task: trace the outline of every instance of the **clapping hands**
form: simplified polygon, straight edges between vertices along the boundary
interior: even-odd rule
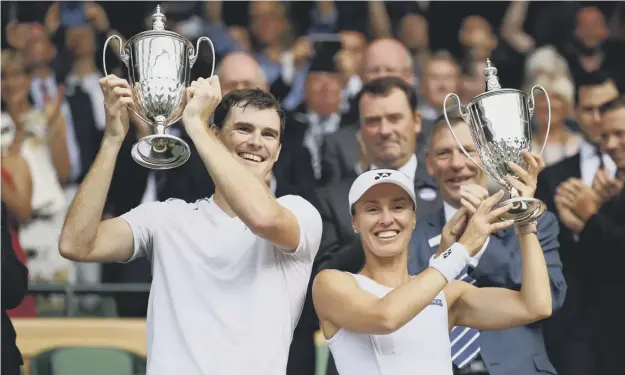
[[[600,206],[600,197],[589,187],[583,183],[580,179],[574,178],[570,178],[558,186],[554,200],[558,216],[565,226],[575,233],[581,232],[588,218],[595,214],[598,210]]]
[[[625,179],[621,178],[613,178],[609,177],[605,169],[601,168],[597,172],[594,177],[592,184],[592,190],[596,192],[599,196],[602,203],[604,203],[617,195],[621,192],[623,188],[625,183]]]
[[[556,190],[555,201],[556,209],[561,220],[567,228],[576,233],[581,232],[587,220],[598,212],[601,206],[618,194],[623,189],[624,181],[617,179],[608,177],[606,170],[600,169],[595,175],[591,188],[578,178],[571,178],[560,184]]]
[[[46,117],[48,126],[56,124],[57,120],[60,118],[61,112],[61,106],[64,100],[65,96],[65,88],[62,86],[57,86],[57,94],[56,99],[52,99],[49,95],[44,98],[44,107],[43,109],[45,117]]]

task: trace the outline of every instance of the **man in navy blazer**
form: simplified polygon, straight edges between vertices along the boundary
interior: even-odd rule
[[[410,274],[417,274],[428,268],[430,259],[438,250],[441,232],[446,222],[463,206],[469,211],[488,195],[484,173],[465,156],[457,144],[443,119],[435,125],[427,154],[428,172],[438,180],[444,203],[444,207],[418,221],[411,238],[409,268]],[[479,331],[458,327],[458,332],[465,332],[454,337],[457,328],[452,329],[450,337],[454,362],[454,374],[526,375],[537,374],[557,374],[548,358],[543,338],[541,322],[528,325],[505,330]],[[464,280],[480,287],[504,287],[515,290],[520,290],[522,280],[521,251],[518,237],[512,227],[491,236],[483,250],[476,257],[463,276]],[[563,305],[567,287],[562,271],[557,238],[559,231],[557,220],[551,212],[547,212],[538,219],[538,236],[546,258],[552,289],[553,313]],[[459,141],[473,158],[480,162],[470,135],[469,126],[460,118],[454,118],[449,120]]]

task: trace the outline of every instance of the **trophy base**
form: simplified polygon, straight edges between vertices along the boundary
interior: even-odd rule
[[[493,210],[512,203],[512,208],[506,213],[498,217],[501,221],[514,220],[515,224],[525,224],[533,221],[539,218],[544,212],[546,208],[545,203],[535,198],[517,197],[518,198],[513,198],[500,202],[493,207]]]
[[[153,134],[145,137],[141,139],[133,146],[131,154],[134,160],[143,167],[156,170],[165,170],[175,168],[185,163],[190,158],[190,148],[185,141],[175,136],[166,134]]]

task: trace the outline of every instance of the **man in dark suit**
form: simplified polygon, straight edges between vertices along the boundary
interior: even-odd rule
[[[327,184],[336,183],[346,177],[355,175],[354,168],[359,158],[358,144],[356,140],[356,135],[359,128],[358,120],[359,114],[358,97],[350,101],[349,113],[343,116],[341,129],[326,138],[323,149],[323,159],[322,164],[324,179]],[[373,41],[368,45],[363,57],[363,65],[360,76],[362,83],[366,84],[375,79],[383,77],[397,77],[403,80],[408,84],[414,86],[414,74],[413,63],[410,53],[402,43],[397,40],[388,38],[382,38]]]
[[[621,296],[625,285],[622,276],[622,266],[625,262],[625,103],[625,96],[621,96],[618,100],[603,108],[602,120],[599,133],[602,147],[616,163],[618,171],[613,179],[608,178],[600,180],[596,177],[592,189],[597,192],[601,198],[600,203],[594,211],[590,211],[587,217],[581,217],[584,221],[584,228],[580,234],[580,242],[602,249],[606,257],[610,258],[609,262],[611,269],[605,269],[599,276],[603,276],[604,284],[599,299],[604,306],[604,318],[600,322],[598,338],[599,358],[599,365],[601,373],[618,373],[624,371],[623,358],[625,351],[625,343],[623,339],[625,335],[625,299],[614,296]],[[596,258],[598,269],[605,264]]]
[[[625,192],[623,188],[625,181],[625,116],[625,96],[605,105],[600,124],[597,129],[601,145],[615,163],[618,171],[615,177],[611,177],[605,169],[601,169],[595,174],[591,188],[578,178],[573,177],[560,184],[557,189],[554,200],[560,215],[560,220],[575,234],[578,241],[578,257],[584,261],[584,274],[585,286],[588,286],[588,299],[585,304],[591,304],[596,315],[592,326],[594,335],[591,343],[596,359],[595,373],[606,374],[622,373],[624,368],[622,358],[625,348],[623,340],[625,333],[625,301],[621,296],[625,284],[622,277],[622,266],[625,262]]]
[[[314,44],[315,53],[309,66],[305,84],[305,101],[292,111],[288,113],[281,156],[277,163],[276,168],[286,168],[294,181],[304,186],[320,186],[325,184],[322,170],[321,151],[326,139],[344,125],[341,121],[341,93],[344,83],[343,75],[338,71],[335,57],[341,46],[339,42],[319,42]],[[287,156],[283,157],[285,151]]]
[[[428,268],[430,259],[438,250],[443,228],[459,209],[473,212],[482,200],[488,197],[485,173],[463,153],[448,128],[446,122],[438,122],[432,132],[431,145],[427,153],[428,172],[438,181],[444,202],[442,208],[417,222],[410,244],[409,273],[415,275]],[[450,333],[452,357],[455,374],[525,375],[556,372],[547,357],[540,322],[510,329],[493,331],[481,331],[464,327],[454,327]],[[520,290],[522,279],[521,249],[518,236],[509,228],[490,236],[486,245],[476,257],[461,278],[479,287],[502,287],[514,290]],[[553,311],[557,311],[563,304],[566,292],[566,284],[558,251],[558,225],[554,215],[547,211],[538,221],[538,237],[545,255],[551,283]],[[478,158],[468,125],[459,116],[450,120],[454,131],[462,145],[473,158]],[[536,186],[528,183],[525,191],[519,189],[522,196],[532,197]]]
[[[588,261],[592,254],[591,249],[586,249],[580,244],[567,212],[563,212],[554,199],[558,187],[569,178],[580,179],[585,185],[590,186],[597,171],[602,168],[612,177],[616,171],[616,166],[611,158],[599,149],[597,129],[600,125],[601,116],[600,111],[601,106],[618,97],[618,91],[613,81],[599,74],[587,75],[577,91],[576,118],[584,137],[580,152],[547,168],[539,175],[536,197],[546,203],[547,209],[557,214],[560,230],[559,239],[563,268],[568,287],[567,295],[563,308],[545,322],[545,339],[551,360],[560,375],[584,375],[597,373],[597,359],[598,353],[593,342],[597,323],[601,320],[595,294],[598,287],[588,275]]]
[[[394,77],[387,77],[374,80],[364,85],[359,95],[359,104],[361,121],[359,142],[360,146],[360,159],[351,175],[346,176],[342,181],[330,185],[319,190],[318,195],[319,211],[323,220],[323,232],[318,263],[320,268],[331,268],[326,262],[330,262],[331,267],[345,270],[361,267],[364,263],[364,254],[359,247],[347,247],[358,238],[353,230],[349,210],[345,205],[350,187],[357,176],[358,171],[381,168],[395,169],[403,172],[414,181],[418,205],[417,216],[421,217],[439,208],[441,204],[437,183],[427,174],[423,154],[416,151],[416,138],[421,126],[420,112],[414,110],[417,101],[415,90],[401,79]]]

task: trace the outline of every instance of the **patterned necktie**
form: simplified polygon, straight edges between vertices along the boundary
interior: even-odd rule
[[[478,339],[480,335],[480,330],[468,327],[456,326],[451,329],[450,336],[452,361],[455,366],[459,368],[462,368],[471,362],[479,354],[480,350]],[[475,280],[468,275],[468,265],[460,274],[457,278],[458,279],[475,285]]]
[[[338,123],[333,123],[332,117],[326,117],[314,116],[309,121],[309,126],[304,138],[304,146],[308,148],[311,156],[312,166],[314,174],[316,179],[320,179],[322,174],[321,159],[321,150],[324,142],[325,136],[331,134],[336,131],[338,127]]]

